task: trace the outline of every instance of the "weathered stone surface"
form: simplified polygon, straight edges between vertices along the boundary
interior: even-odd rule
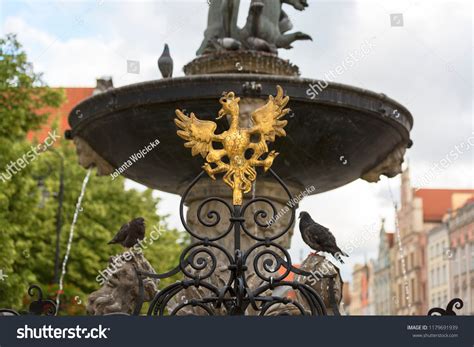
[[[328,315],[334,315],[334,308],[331,303],[330,294],[330,277],[334,277],[334,281],[333,292],[336,306],[339,309],[342,299],[342,293],[343,283],[338,268],[323,256],[315,254],[311,254],[302,262],[300,269],[312,273],[314,276],[309,276],[295,275],[294,281],[307,285],[316,291],[320,296],[326,308]],[[267,315],[300,315],[301,313],[296,306],[289,304],[288,305],[278,304],[268,311]],[[288,287],[285,287],[286,290],[279,291],[278,296],[286,296],[299,303],[303,306],[308,313],[310,312],[309,307],[305,298],[298,290],[294,290]]]
[[[184,75],[196,75],[226,73],[241,73],[286,76],[294,76],[296,77],[300,75],[298,67],[287,60],[278,57],[270,53],[251,51],[232,51],[199,56],[183,67]]]
[[[402,164],[404,161],[404,155],[406,151],[407,147],[407,143],[400,143],[384,160],[375,167],[370,170],[362,175],[361,178],[369,182],[377,182],[380,180],[380,176],[384,175],[390,178],[394,177],[402,172]]]
[[[200,157],[191,158],[189,149],[184,147],[182,139],[176,135],[176,127],[173,121],[176,108],[184,108],[189,112],[194,112],[201,120],[215,120],[220,105],[218,99],[223,91],[233,91],[241,98],[241,102],[248,97],[264,101],[275,92],[275,85],[280,84],[290,99],[289,106],[293,112],[287,116],[286,137],[278,138],[271,147],[280,153],[271,167],[288,184],[296,183],[299,187],[315,186],[316,190],[312,194],[321,193],[348,184],[379,164],[402,143],[408,143],[413,120],[407,109],[388,97],[354,87],[330,83],[316,95],[320,81],[284,76],[239,73],[188,76],[146,82],[114,89],[85,100],[72,110],[69,119],[72,130],[69,136],[83,138],[90,147],[114,168],[119,168],[137,150],[157,139],[161,142],[156,149],[124,171],[123,176],[149,187],[174,194],[181,194],[189,182],[200,172],[204,160]],[[228,127],[222,119],[218,124],[218,134]],[[271,180],[268,175],[260,175],[258,182]],[[95,160],[86,160],[80,164],[86,167]]]
[[[89,297],[86,307],[88,315],[101,315],[122,313],[130,315],[133,311],[137,302],[138,292],[138,280],[135,268],[139,271],[151,273],[156,273],[151,265],[142,253],[133,252],[134,256],[130,260],[126,260],[123,253],[116,257],[112,256],[109,261],[109,265],[108,269],[115,269],[111,271],[111,275],[101,288],[94,292]],[[158,281],[148,278],[144,280],[144,301],[151,301],[158,291],[157,288]],[[120,263],[116,258],[121,258]]]
[[[85,168],[96,167],[97,169],[97,173],[99,176],[111,174],[115,170],[109,163],[93,150],[91,146],[82,138],[78,136],[73,137],[73,141],[76,147],[76,151],[78,158],[78,164]]]

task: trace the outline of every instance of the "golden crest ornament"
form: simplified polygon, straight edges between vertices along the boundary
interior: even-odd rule
[[[189,117],[177,108],[175,122],[179,129],[176,134],[186,141],[184,147],[190,148],[193,156],[200,154],[207,161],[202,167],[210,177],[215,180],[215,174],[224,173],[223,180],[233,191],[233,205],[242,205],[243,193],[249,193],[257,176],[255,167],[261,166],[266,172],[271,166],[278,153],[273,150],[270,153],[266,142],[274,142],[276,136],[287,136],[284,129],[288,120],[281,120],[291,110],[285,107],[289,100],[289,96],[283,97],[283,89],[277,85],[277,96],[270,95],[266,104],[252,112],[251,116],[253,124],[250,128],[240,128],[239,123],[239,104],[240,98],[235,96],[234,92],[225,92],[218,102],[223,106],[218,112],[217,121],[224,116],[230,116],[231,120],[229,129],[219,134],[214,134],[218,124],[212,121],[200,120],[191,112]],[[213,147],[213,142],[219,142],[224,147],[217,149]],[[250,148],[253,152],[248,160],[245,154]],[[259,137],[257,142],[252,142],[251,138]],[[265,153],[268,153],[265,159],[260,159]],[[224,156],[228,158],[228,163],[223,161]]]

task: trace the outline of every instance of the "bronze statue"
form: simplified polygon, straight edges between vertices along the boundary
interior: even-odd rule
[[[297,40],[311,40],[310,36],[301,32],[287,33],[293,26],[288,16],[282,9],[282,3],[291,5],[296,9],[302,11],[308,6],[307,0],[252,0],[250,6],[249,12],[245,26],[242,28],[237,27],[237,22],[240,0],[211,0],[208,15],[208,24],[204,34],[204,39],[196,55],[200,55],[217,51],[216,45],[212,43],[218,39],[231,38],[241,43],[241,49],[248,50],[266,51],[276,54],[278,48],[283,48],[287,49],[292,48],[291,44]]]

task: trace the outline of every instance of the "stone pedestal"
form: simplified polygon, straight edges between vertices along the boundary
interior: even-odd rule
[[[279,233],[287,227],[290,222],[291,216],[291,211],[288,206],[288,198],[285,191],[277,182],[261,181],[256,181],[253,186],[253,191],[244,196],[244,203],[253,197],[263,197],[267,198],[273,202],[279,218],[272,219],[272,209],[266,202],[256,202],[249,206],[244,215],[246,228],[254,235],[260,237],[271,237]],[[210,222],[213,220],[207,217],[211,211],[216,211],[220,216],[221,220],[218,225],[211,227],[207,227],[198,221],[198,208],[206,198],[213,197],[219,197],[224,199],[232,206],[232,200],[230,188],[220,181],[211,182],[208,178],[202,180],[194,187],[190,193],[189,198],[186,204],[188,208],[186,215],[187,222],[190,228],[200,236],[211,238],[222,234],[228,229],[230,214],[226,206],[222,203],[213,201],[203,205],[200,216],[205,222]],[[234,235],[231,231],[227,236],[217,242],[232,254],[234,251]],[[289,231],[281,237],[274,241],[286,249],[290,248],[294,224],[293,224]],[[245,232],[241,231],[241,249],[244,251],[257,242],[250,237]],[[268,225],[267,227],[261,227],[256,224],[254,220],[254,215],[258,210],[263,210],[267,212],[266,218],[257,217],[260,223]],[[303,190],[299,187],[289,185],[288,187],[293,195],[299,194]]]
[[[106,277],[102,287],[90,294],[86,307],[88,315],[132,314],[138,300],[139,294],[139,289],[137,283],[137,276],[136,271],[151,273],[156,273],[153,267],[144,256],[142,252],[133,252],[129,250],[120,255],[110,257],[108,267],[103,272]],[[147,278],[143,282],[144,288],[144,301],[147,302],[152,300],[158,291],[157,287],[159,280]]]
[[[196,75],[226,73],[242,73],[261,74],[287,76],[300,76],[299,68],[295,65],[271,53],[252,51],[225,51],[202,55],[197,57],[183,68],[185,75]]]

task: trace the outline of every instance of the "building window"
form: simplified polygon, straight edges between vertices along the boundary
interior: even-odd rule
[[[458,265],[459,267],[459,261],[458,256],[459,258],[459,253],[456,248],[454,248],[452,253],[453,265],[453,275],[458,275],[459,271]]]
[[[466,255],[467,247],[463,246],[460,250],[461,255],[460,256],[460,263],[461,261],[460,267],[461,273],[462,275],[465,271],[466,273]]]

